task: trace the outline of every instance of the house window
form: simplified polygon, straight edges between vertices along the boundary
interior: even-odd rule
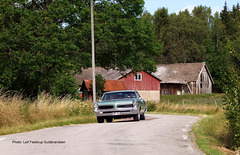
[[[165,90],[162,90],[162,95],[167,95],[168,94],[168,90],[167,89],[163,89]]]
[[[142,74],[138,73],[136,75],[135,73],[134,80],[137,81],[142,81]]]

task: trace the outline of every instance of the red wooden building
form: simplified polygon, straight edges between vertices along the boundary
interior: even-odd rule
[[[152,75],[146,72],[142,71],[134,74],[132,73],[130,73],[126,76],[120,78],[119,80],[120,80],[124,81],[128,90],[137,90],[143,99],[148,100],[159,101],[160,99],[160,80]]]
[[[102,68],[96,68],[97,72],[101,69],[102,75],[106,80],[105,89],[104,91],[126,90],[137,90],[141,96],[144,100],[148,100],[159,101],[160,99],[160,82],[161,80],[150,74],[146,72],[142,71],[143,72],[132,73],[131,70],[127,70],[123,73],[119,73],[118,71],[114,70],[109,70],[105,72]],[[86,73],[85,75],[89,75],[89,77],[84,77],[83,78],[82,86],[80,90],[84,93],[83,94],[84,99],[91,99],[92,97],[92,91],[90,88],[90,84],[91,80],[84,80],[87,78],[87,79],[91,79],[91,75]],[[90,68],[88,72],[91,72]]]

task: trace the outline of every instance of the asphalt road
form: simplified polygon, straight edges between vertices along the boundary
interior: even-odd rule
[[[49,128],[30,132],[10,135],[0,136],[0,155],[41,155],[45,154],[52,155],[112,155],[187,155],[197,155],[202,154],[194,145],[191,141],[188,133],[191,129],[194,123],[198,121],[199,117],[187,116],[165,115],[154,115],[146,114],[146,120],[137,122],[130,120],[132,119],[116,121],[112,123],[96,124],[73,125],[69,126]]]

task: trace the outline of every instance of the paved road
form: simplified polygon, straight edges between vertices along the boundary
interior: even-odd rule
[[[148,114],[145,121],[135,122],[131,120],[126,120],[116,121],[112,123],[96,124],[74,125],[61,127],[57,127],[39,130],[31,132],[2,136],[0,136],[0,154],[3,155],[40,155],[44,154],[55,155],[53,154],[62,155],[114,155],[189,155],[194,155],[203,154],[195,148],[189,137],[188,133],[191,129],[194,123],[198,121],[199,117],[186,116],[164,115],[152,115]]]

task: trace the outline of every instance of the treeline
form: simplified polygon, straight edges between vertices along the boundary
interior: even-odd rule
[[[219,13],[217,12],[213,15],[210,7],[202,6],[197,6],[190,13],[188,10],[182,11],[177,14],[169,14],[167,9],[163,7],[159,9],[152,15],[146,11],[143,13],[142,19],[152,24],[157,40],[163,47],[163,52],[154,59],[158,63],[180,63],[201,62],[206,61],[215,82],[215,91],[222,91],[223,82],[223,78],[229,64],[236,63],[230,57],[230,47],[234,48],[239,54],[240,50],[240,8],[238,3],[229,10],[226,1],[223,10]]]
[[[153,73],[156,69],[155,63],[164,63],[199,62],[206,61],[216,84],[216,90],[222,91],[222,85],[223,75],[229,64],[234,63],[229,53],[231,48],[235,51],[239,53],[239,24],[240,20],[239,5],[234,6],[229,10],[226,3],[222,12],[212,15],[211,8],[201,6],[195,7],[191,14],[188,10],[183,11],[178,14],[168,14],[167,8],[161,8],[152,15],[144,11],[144,0],[120,0],[116,1],[102,0],[95,0],[94,5],[95,43],[96,65],[106,68],[118,68],[122,70],[129,68],[135,71],[139,71],[144,70]],[[81,73],[82,69],[91,66],[91,41],[90,0],[2,0],[0,3],[0,89],[22,91],[24,95],[34,97],[41,92],[45,91],[57,96],[63,96],[67,94],[75,95],[78,86],[72,74]]]

